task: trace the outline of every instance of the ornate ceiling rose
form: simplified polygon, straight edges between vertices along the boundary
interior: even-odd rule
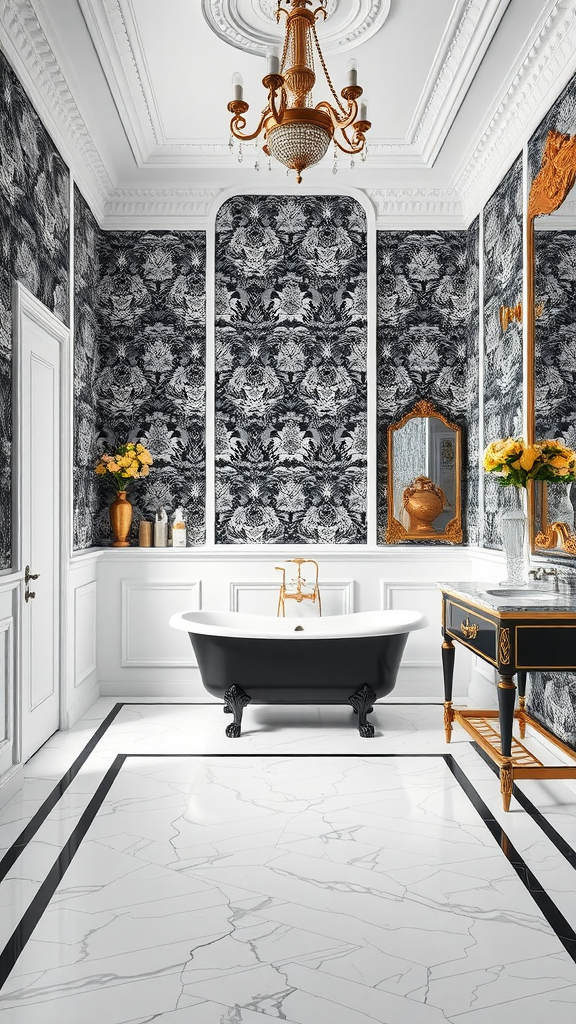
[[[209,26],[222,40],[239,49],[249,53],[264,56],[268,47],[279,44],[283,37],[283,24],[277,25],[275,14],[277,6],[276,0],[202,0],[202,11]],[[323,52],[330,54],[351,49],[377,32],[385,21],[389,13],[391,0],[327,0],[327,23],[319,28]]]

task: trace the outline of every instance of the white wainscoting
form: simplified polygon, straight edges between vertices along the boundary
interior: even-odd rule
[[[397,696],[406,688],[412,700],[443,700],[443,682],[441,652],[442,639],[441,626],[441,594],[436,583],[425,580],[381,580],[382,609],[420,611],[428,617],[428,627],[410,633],[400,669]],[[453,695],[456,700],[464,698],[467,694],[470,668],[470,657],[468,651],[459,647],[457,653],[457,669],[455,673]]]
[[[101,694],[122,698],[196,702],[212,701],[203,686],[187,635],[167,626],[171,613],[185,608],[276,615],[280,576],[275,567],[290,556],[316,557],[320,567],[319,581],[324,615],[341,614],[387,607],[416,609],[428,615],[429,627],[409,637],[406,659],[390,701],[442,701],[440,602],[435,580],[465,580],[470,578],[470,559],[465,548],[429,547],[367,549],[287,550],[267,549],[109,549],[98,552],[97,583],[97,677]],[[470,677],[470,658],[466,650],[458,651],[454,694],[465,698]],[[313,602],[287,602],[287,615],[317,615]]]
[[[184,583],[162,580],[123,579],[121,585],[122,589],[121,646],[121,668],[167,668],[190,667],[197,665],[188,635],[183,632],[172,629],[168,624],[170,617],[176,612],[184,610],[195,611],[201,608],[201,582]]]
[[[89,676],[96,673],[96,649],[97,645],[96,634],[96,606],[97,584],[95,579],[90,582],[75,588],[74,593],[74,661],[73,680],[75,689],[82,685]]]
[[[21,771],[19,767],[19,737],[17,731],[17,716],[20,655],[18,635],[19,604],[22,591],[20,579],[11,578],[10,580],[0,580],[0,774],[0,806],[7,802],[19,788]]]
[[[67,672],[62,677],[62,720],[65,727],[71,728],[99,696],[97,665],[98,632],[97,613],[98,593],[97,576],[98,552],[88,552],[77,556],[70,562],[65,597],[67,624],[64,634],[67,654],[64,663]]]

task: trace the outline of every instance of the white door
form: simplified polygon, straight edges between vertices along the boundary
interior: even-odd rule
[[[67,331],[48,310],[21,287],[16,285],[14,295],[16,307],[17,403],[18,414],[17,455],[19,483],[16,513],[21,567],[30,578],[24,581],[22,607],[22,683],[21,700],[22,760],[26,761],[58,728],[60,711],[59,660],[60,530],[60,370],[62,341]]]

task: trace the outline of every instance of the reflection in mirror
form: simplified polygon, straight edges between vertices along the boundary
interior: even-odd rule
[[[421,401],[397,423],[389,426],[388,447],[388,484],[389,506],[386,539],[388,544],[410,539],[428,541],[447,540],[453,543],[462,543],[460,491],[461,433],[459,426],[451,423],[438,413],[430,402]]]
[[[529,207],[529,240],[531,252],[528,303],[533,315],[529,324],[529,339],[534,343],[530,361],[534,372],[533,393],[532,440],[560,439],[570,448],[576,448],[576,199],[572,190],[576,174],[576,136],[550,130],[541,146],[541,166],[532,183]],[[576,555],[576,484],[539,482],[534,487],[532,536],[534,550]],[[576,132],[576,122],[570,129]]]

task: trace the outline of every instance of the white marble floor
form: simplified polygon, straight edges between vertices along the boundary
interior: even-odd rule
[[[497,779],[460,732],[445,746],[440,706],[378,705],[372,717],[378,733],[372,740],[360,739],[347,708],[254,708],[246,712],[243,737],[230,741],[222,734],[227,721],[219,705],[123,705],[68,787],[0,882],[0,963],[14,962],[0,992],[0,1024],[189,1024],[250,1024],[270,1018],[301,1024],[405,1024],[452,1021],[464,1024],[538,1024],[553,1012],[555,1024],[572,1024],[576,1016],[576,871],[565,849],[576,849],[576,792],[564,783],[523,783],[522,788],[565,843],[564,854],[532,815],[514,801],[509,815],[501,810]],[[101,700],[71,732],[54,736],[28,765],[24,792],[0,813],[1,858],[111,710],[112,701]]]

